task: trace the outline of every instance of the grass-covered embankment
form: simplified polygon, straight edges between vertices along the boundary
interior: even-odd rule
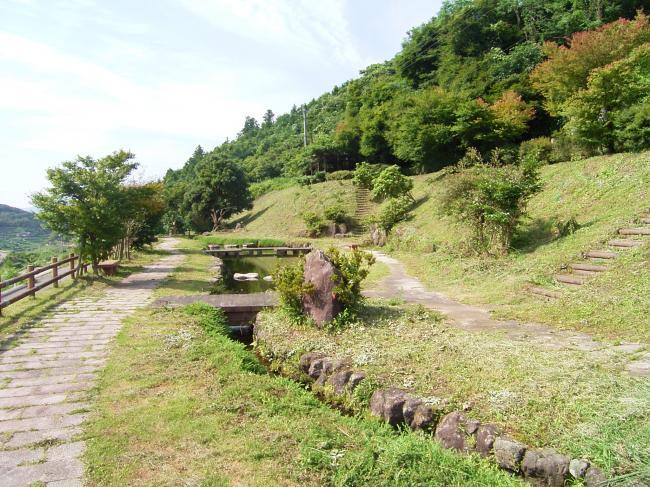
[[[650,386],[647,379],[633,378],[622,370],[628,358],[625,354],[609,350],[586,352],[575,349],[558,349],[524,341],[515,342],[498,332],[467,332],[444,323],[439,315],[418,307],[390,306],[373,300],[359,322],[337,331],[318,330],[311,326],[295,326],[279,311],[265,313],[255,326],[258,344],[265,355],[273,359],[272,364],[290,375],[298,372],[298,361],[301,353],[316,350],[334,359],[344,359],[368,373],[371,382],[399,387],[423,397],[438,397],[449,411],[469,405],[471,409],[467,414],[483,422],[496,423],[506,432],[525,443],[537,447],[550,447],[576,458],[586,458],[613,475],[630,474],[650,480],[650,460],[646,454],[650,441]]]
[[[518,481],[477,457],[466,457],[444,450],[422,435],[397,432],[377,421],[346,416],[323,404],[299,384],[267,373],[246,347],[214,331],[220,329],[200,314],[189,315],[185,310],[152,309],[139,311],[127,321],[114,346],[106,368],[100,378],[94,407],[86,431],[88,448],[84,459],[91,485],[342,485],[348,486],[385,485],[494,486],[517,485]],[[191,258],[186,263],[189,267],[202,265]],[[162,286],[180,282],[173,277]]]
[[[543,167],[541,171],[543,190],[530,201],[527,218],[519,229],[511,253],[503,257],[476,256],[467,251],[468,228],[443,212],[442,199],[451,177],[436,173],[414,177],[417,204],[411,220],[400,225],[394,230],[387,249],[406,264],[410,272],[421,279],[430,288],[465,302],[490,306],[498,316],[543,323],[562,328],[573,328],[613,340],[649,341],[650,337],[647,314],[650,303],[650,243],[644,248],[623,252],[623,257],[609,264],[612,270],[589,280],[588,284],[577,289],[559,288],[551,278],[565,265],[580,259],[582,252],[601,248],[621,227],[633,225],[640,212],[650,207],[650,152],[639,154],[621,154],[560,163]],[[307,188],[293,187],[265,194],[256,201],[253,209],[237,217],[245,226],[245,233],[288,239],[304,231],[300,210],[333,198],[343,190],[349,214],[354,213],[353,188],[350,181],[321,183]],[[524,292],[529,282],[560,289],[564,296],[555,303],[544,302]],[[558,232],[558,225],[567,222],[573,217],[581,227],[574,233],[562,237]],[[311,239],[315,245],[322,246],[319,239]]]

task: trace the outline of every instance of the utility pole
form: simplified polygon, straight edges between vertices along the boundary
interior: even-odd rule
[[[307,144],[307,120],[306,109],[305,105],[302,106],[303,120],[303,137],[304,145],[306,148]]]

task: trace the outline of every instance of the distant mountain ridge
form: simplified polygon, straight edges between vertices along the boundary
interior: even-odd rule
[[[0,249],[17,251],[22,250],[27,250],[39,244],[47,241],[50,237],[51,233],[43,227],[36,217],[34,213],[17,208],[8,205],[0,204]]]

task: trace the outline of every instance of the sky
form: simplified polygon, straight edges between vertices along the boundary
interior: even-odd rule
[[[28,209],[29,195],[46,187],[46,169],[82,154],[98,158],[119,149],[132,150],[141,166],[136,178],[146,181],[163,176],[168,168],[180,168],[199,144],[208,150],[237,134],[248,114],[260,119],[266,108],[280,114],[358,75],[365,66],[391,58],[398,51],[409,30],[436,15],[442,0],[13,0],[0,0],[0,203]]]

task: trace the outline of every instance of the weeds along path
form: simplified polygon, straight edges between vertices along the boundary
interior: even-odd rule
[[[554,329],[545,325],[496,320],[491,318],[489,310],[457,302],[439,293],[427,290],[419,280],[407,274],[401,262],[380,252],[372,251],[375,258],[389,267],[391,274],[373,288],[364,292],[367,297],[400,298],[407,302],[419,304],[445,314],[452,325],[466,331],[475,332],[493,331],[502,332],[513,341],[523,341],[554,349],[572,349],[596,353],[617,352],[628,353],[634,357],[625,368],[631,375],[650,378],[650,353],[645,345],[636,343],[623,343],[619,345],[610,345],[596,340],[588,334]]]
[[[80,458],[86,445],[79,438],[81,427],[89,407],[89,393],[94,386],[96,373],[104,366],[110,343],[120,329],[122,320],[135,310],[148,304],[154,288],[180,264],[185,257],[173,249],[179,241],[169,238],[160,245],[159,249],[170,250],[171,254],[129,276],[97,298],[82,297],[61,303],[15,339],[11,347],[0,348],[0,479],[3,487],[24,486],[40,483],[49,486],[67,486],[82,485],[83,464]]]

